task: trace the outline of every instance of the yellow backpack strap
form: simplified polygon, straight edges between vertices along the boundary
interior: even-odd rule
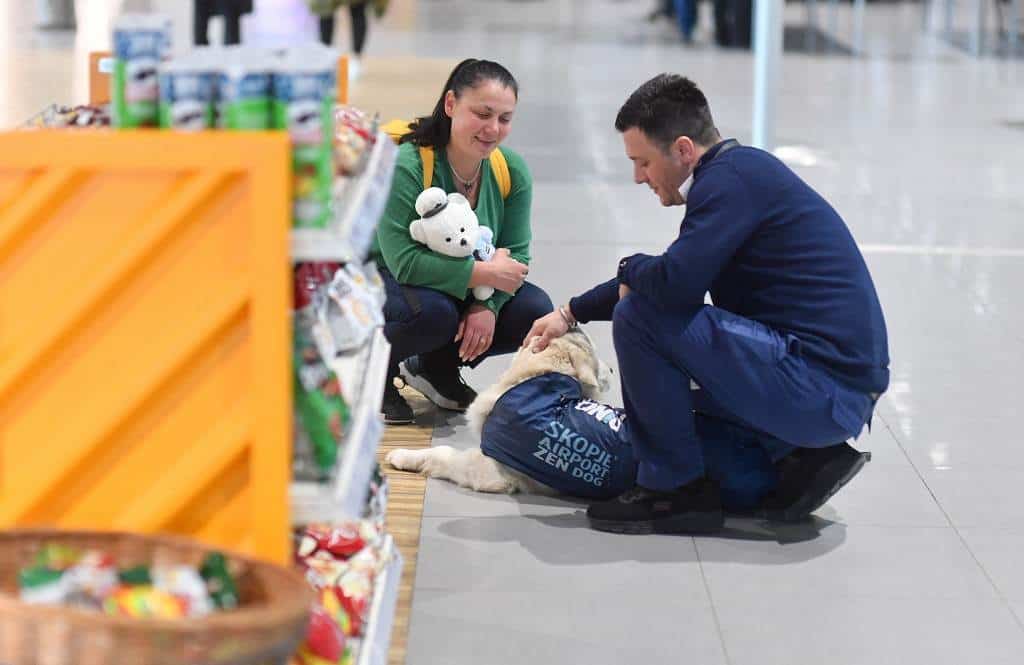
[[[423,189],[426,190],[431,186],[434,166],[434,152],[432,147],[426,147],[420,146],[419,151],[423,168]],[[396,144],[402,137],[410,131],[410,122],[405,120],[395,119],[380,126],[380,129],[386,133]],[[507,165],[504,170],[507,174]]]
[[[489,158],[491,169],[497,182],[503,199],[507,199],[511,190],[511,180],[510,173],[506,159],[500,148],[496,148],[491,154]]]
[[[402,136],[409,132],[409,121],[398,119],[394,119],[380,126],[381,131],[385,132],[395,143],[398,143]]]
[[[426,147],[420,146],[419,151],[423,167],[423,189],[425,190],[431,187],[434,167],[434,152],[432,147]]]
[[[503,199],[507,199],[511,191],[511,177],[506,158],[498,147],[491,154],[489,159],[492,171],[497,182]],[[420,147],[419,151],[424,170],[423,181],[424,190],[431,186],[434,166],[434,153],[432,148]],[[409,131],[409,121],[399,119],[395,119],[379,127],[396,143]]]

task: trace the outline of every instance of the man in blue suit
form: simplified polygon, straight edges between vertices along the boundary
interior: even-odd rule
[[[709,418],[746,430],[775,465],[778,486],[761,504],[761,512],[769,518],[788,521],[803,520],[859,472],[867,458],[845,442],[859,435],[890,378],[885,320],[868,268],[846,224],[824,199],[770,153],[720,138],[705,97],[692,80],[663,73],[640,86],[622,106],[615,123],[634,167],[635,182],[648,185],[664,206],[687,205],[678,236],[661,255],[638,254],[621,259],[616,275],[535,322],[527,338],[540,335],[542,344],[584,321],[611,320],[634,456],[638,462],[637,485],[615,498],[590,505],[588,515],[592,528],[623,533],[701,533],[719,530],[723,523],[720,487],[707,474],[698,420]]]

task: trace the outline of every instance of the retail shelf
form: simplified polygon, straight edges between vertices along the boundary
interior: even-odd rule
[[[294,261],[331,261],[343,263],[348,263],[355,260],[355,254],[346,240],[334,229],[321,230],[317,229],[292,229],[291,234],[291,256]]]
[[[378,328],[363,351],[339,359],[332,365],[343,386],[350,386],[354,399],[345,398],[353,405],[351,422],[343,444],[338,466],[330,483],[294,482],[290,487],[292,524],[306,524],[316,522],[335,522],[340,520],[361,518],[367,499],[371,479],[376,459],[376,450],[383,431],[380,410],[390,349],[382,329]]]
[[[361,646],[357,655],[357,665],[387,665],[393,621],[396,609],[399,587],[402,570],[402,557],[395,547],[391,536],[387,534],[382,550],[382,555],[387,563],[376,581],[369,615]]]
[[[328,229],[293,229],[291,236],[292,256],[294,260],[307,261],[338,261],[345,262],[363,259],[368,252],[377,223],[383,211],[388,195],[397,154],[397,148],[392,140],[380,131],[362,173],[355,177],[337,192],[334,205],[338,212]]]

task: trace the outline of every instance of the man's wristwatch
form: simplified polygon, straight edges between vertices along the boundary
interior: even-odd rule
[[[563,320],[567,325],[569,330],[573,330],[579,327],[578,321],[570,317],[568,313],[563,306],[558,306],[558,311]]]

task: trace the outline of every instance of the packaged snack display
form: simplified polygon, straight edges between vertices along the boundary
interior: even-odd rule
[[[335,465],[338,449],[350,417],[348,406],[342,395],[338,378],[326,363],[316,338],[318,323],[317,308],[324,308],[326,283],[338,268],[338,263],[302,263],[297,266],[295,274],[295,309],[293,323],[293,352],[295,431],[293,462],[293,472],[297,480],[325,480]]]
[[[213,604],[219,609],[233,609],[239,605],[239,593],[233,577],[228,569],[224,555],[218,552],[211,552],[204,560],[199,571]]]
[[[293,660],[296,665],[339,665],[351,662],[351,650],[346,648],[346,638],[335,618],[331,616],[322,605],[316,605],[313,609],[304,642]]]
[[[105,598],[102,609],[108,614],[126,616],[136,618],[152,618],[171,619],[189,616],[189,611],[187,600],[173,595],[165,591],[153,587],[139,586],[132,587],[121,587]]]
[[[273,71],[277,60],[268,52],[247,47],[232,47],[224,49],[222,61],[216,80],[217,109],[218,127],[240,130],[263,130],[271,127],[271,104],[273,93]]]
[[[54,109],[33,119],[26,126],[113,126],[123,128],[156,126],[181,131],[195,131],[213,128],[237,130],[287,130],[292,146],[292,226],[311,235],[294,236],[301,255],[310,256],[365,257],[390,184],[395,154],[394,144],[388,142],[389,151],[376,151],[379,120],[351,106],[336,107],[338,51],[315,43],[277,51],[249,46],[199,47],[170,59],[171,21],[161,15],[127,14],[118,18],[113,29],[114,65],[110,114],[101,108]],[[375,164],[370,178],[363,175],[369,163]]]
[[[238,604],[237,589],[229,588],[228,593],[234,597],[225,604],[224,586],[233,587],[234,582],[224,567],[224,576],[215,577],[209,570],[210,580],[205,579],[198,571],[188,566],[179,565],[158,568],[153,571],[153,585],[176,597],[185,600],[189,615],[195,616],[208,614],[214,610],[214,589],[220,601],[215,606],[220,609],[231,609]],[[211,566],[211,562],[209,557],[203,567]],[[224,558],[218,554],[210,556]]]
[[[163,64],[159,68],[159,127],[189,131],[195,131],[213,127],[215,123],[215,85],[216,67],[208,61],[213,55],[204,50]]]
[[[299,533],[296,554],[297,564],[306,571],[307,580],[319,593],[320,604],[337,623],[347,637],[357,638],[363,635],[374,588],[374,581],[384,566],[381,550],[383,539],[382,527],[379,523],[364,520],[334,525],[310,525]]]
[[[308,336],[306,327],[300,325],[296,327],[295,386],[294,396],[296,419],[296,452],[295,477],[301,480],[325,480],[335,465],[338,451],[349,416],[336,375],[330,371],[320,358],[315,346]],[[313,464],[308,464],[307,456],[312,457]]]
[[[384,325],[382,306],[384,302],[383,284],[377,272],[371,282],[364,272],[365,267],[350,263],[335,274],[327,290],[328,299],[325,308],[317,312],[321,324],[329,334],[328,353],[335,354],[350,352],[360,348],[366,343],[375,328]]]
[[[336,99],[336,70],[338,55],[333,49],[307,47],[288,51],[274,67],[272,124],[274,128],[287,130],[291,139],[293,154],[294,193],[293,224],[301,228],[325,228],[329,222],[332,185],[334,173],[332,154],[333,134],[333,106]]]
[[[378,463],[374,467],[371,478],[369,497],[367,502],[366,515],[367,520],[379,522],[382,525],[385,518],[389,490],[387,479],[383,474]]]
[[[171,38],[171,21],[165,16],[154,14],[123,14],[115,21],[113,35],[114,67],[111,92],[113,123],[116,127],[130,128],[156,125],[159,94],[157,71],[158,64],[170,54]]]
[[[19,571],[19,579],[20,597],[23,602],[38,604],[53,604],[62,603],[69,596],[69,580],[65,579],[63,571],[40,566],[35,566]]]
[[[48,544],[41,548],[29,565],[19,571],[18,579],[21,601],[33,604],[62,604],[136,618],[174,618],[203,616],[215,610],[233,609],[238,606],[238,589],[224,556],[218,552],[209,552],[198,570],[183,565],[117,567],[117,562],[108,554],[94,550],[82,551],[66,546]]]
[[[96,106],[82,105],[72,107],[68,106],[51,105],[31,118],[24,124],[23,128],[67,128],[106,127],[112,124],[109,108]]]
[[[340,175],[351,176],[360,174],[365,166],[366,158],[376,139],[377,121],[353,106],[340,105],[334,109],[334,152],[337,171]]]
[[[338,276],[328,288],[328,298],[327,305],[321,313],[321,322],[329,330],[336,354],[357,350],[365,344],[375,327],[379,324],[378,319],[379,311],[373,309],[365,291],[353,285],[344,273],[339,272]]]

